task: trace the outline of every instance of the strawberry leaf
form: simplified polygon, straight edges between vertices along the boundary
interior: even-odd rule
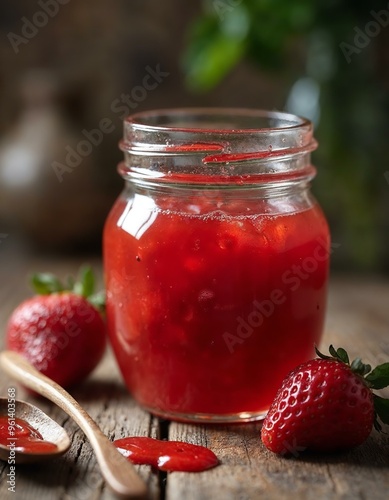
[[[68,276],[66,280],[66,290],[72,290],[74,289],[75,281],[73,276]]]
[[[88,266],[82,266],[79,273],[80,278],[79,281],[75,281],[73,277],[69,276],[66,281],[66,285],[65,287],[56,276],[50,273],[37,273],[31,276],[31,283],[34,289],[37,294],[46,295],[62,292],[72,292],[85,298],[101,313],[105,313],[105,304],[106,300],[105,291],[94,293],[95,285],[95,280],[93,270]]]
[[[332,344],[329,347],[329,351],[333,358],[343,362],[343,363],[348,364],[349,364],[349,358],[347,353],[345,349],[341,348],[335,349]]]
[[[85,266],[81,268],[80,273],[81,278],[79,282],[76,282],[73,287],[73,291],[77,294],[82,296],[86,298],[93,294],[95,285],[94,275],[92,270],[89,266]]]
[[[88,297],[88,301],[97,309],[102,313],[106,312],[105,311],[106,297],[105,291],[100,291]]]
[[[341,361],[346,364],[349,364],[349,358],[347,353],[345,349],[341,348],[335,349],[333,345],[329,345],[329,352],[332,356],[328,356],[324,355],[318,351],[315,346],[316,353],[323,359],[334,359],[340,361]]]
[[[352,361],[351,365],[351,369],[353,372],[362,376],[366,375],[367,373],[371,371],[371,366],[368,364],[364,364],[361,359],[362,358],[357,358]]]
[[[373,389],[381,389],[387,387],[389,384],[389,363],[383,363],[385,364],[378,365],[372,372],[368,374],[365,378]]]
[[[90,267],[86,267],[82,268],[82,282],[83,284],[85,297],[88,297],[94,293],[95,283],[94,273]]]
[[[315,346],[315,351],[318,357],[322,359],[332,360],[333,358],[333,357],[325,355],[319,351],[316,345]]]
[[[62,284],[58,278],[54,275],[50,273],[37,273],[31,276],[31,283],[33,288],[37,294],[44,295],[49,295],[55,293],[61,292],[65,289]]]
[[[339,359],[345,363],[348,364],[350,363],[348,354],[347,354],[346,350],[342,348],[338,348],[336,352]]]
[[[338,359],[339,359],[338,356],[337,352],[333,346],[332,343],[329,347],[329,351],[332,357]]]
[[[375,394],[374,395],[374,406],[376,413],[377,414],[379,418],[384,424],[389,425],[389,400],[381,397]]]

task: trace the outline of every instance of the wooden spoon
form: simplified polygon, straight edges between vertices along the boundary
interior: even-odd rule
[[[147,489],[145,483],[136,472],[132,464],[124,457],[102,432],[98,426],[86,411],[79,405],[77,401],[60,386],[52,380],[39,372],[33,366],[17,353],[3,350],[0,354],[0,364],[4,371],[23,385],[49,399],[65,411],[81,428],[89,440],[94,450],[104,478],[114,493],[121,498],[136,499],[143,499],[147,497]]]
[[[50,459],[63,454],[69,449],[71,442],[69,437],[64,428],[62,427],[45,413],[34,405],[23,401],[15,400],[14,414],[12,418],[19,418],[24,420],[40,433],[44,440],[49,441],[58,446],[54,451],[46,452],[32,453],[25,451],[14,450],[14,456],[11,457],[17,464],[22,463],[31,463]],[[0,398],[0,416],[9,416],[9,402],[7,398]],[[0,443],[0,460],[8,461],[10,458],[10,450],[9,446],[4,445]]]

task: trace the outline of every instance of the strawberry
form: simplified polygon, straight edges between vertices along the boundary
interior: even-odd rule
[[[374,426],[377,430],[382,431],[381,423],[389,425],[389,401],[373,393],[371,389],[381,389],[389,385],[389,363],[380,364],[372,371],[370,365],[364,364],[359,357],[350,364],[347,352],[343,349],[330,346],[329,351],[331,356],[322,355],[316,348],[317,358],[302,364],[290,372],[282,383],[263,423],[261,434],[262,441],[269,450],[282,455],[297,454],[305,449],[328,452],[347,449],[360,445],[368,438]]]
[[[93,295],[94,279],[92,271],[88,268],[83,268],[81,282],[70,281],[66,288],[56,277],[50,274],[37,274],[32,277],[32,284],[39,295],[25,301],[16,308],[9,320],[6,332],[6,344],[8,349],[18,352],[28,360],[40,371],[64,387],[68,387],[82,381],[97,365],[103,356],[106,345],[106,329],[105,322],[100,311],[103,307],[102,294]]]

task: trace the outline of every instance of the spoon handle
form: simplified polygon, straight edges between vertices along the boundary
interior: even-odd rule
[[[17,353],[3,350],[0,354],[0,364],[5,372],[22,384],[50,400],[66,412],[79,426],[87,436],[95,453],[103,475],[107,483],[118,497],[132,499],[142,499],[147,498],[147,490],[144,482],[137,473],[132,465],[116,448],[102,432],[98,426],[90,416],[68,392],[52,380],[38,371],[27,361]]]

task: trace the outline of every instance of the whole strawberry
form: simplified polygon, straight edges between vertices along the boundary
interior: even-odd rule
[[[365,365],[359,357],[350,364],[347,352],[341,348],[336,350],[331,345],[329,351],[332,356],[325,356],[316,349],[319,358],[306,362],[291,371],[282,384],[263,423],[261,434],[262,441],[269,450],[282,455],[297,454],[302,450],[324,451],[328,452],[347,449],[361,444],[368,438],[374,426],[381,431],[380,419],[383,424],[389,424],[389,401],[373,393],[371,389],[381,389],[389,385],[389,363],[381,364],[371,372],[371,365]]]
[[[8,349],[18,352],[28,360],[40,371],[61,385],[67,387],[82,381],[97,365],[103,356],[106,345],[106,329],[105,322],[99,310],[103,307],[102,297],[98,294],[93,295],[94,279],[92,272],[89,268],[83,268],[80,282],[75,283],[71,280],[66,288],[55,276],[48,274],[37,274],[32,277],[32,284],[39,295],[25,301],[16,308],[9,320],[6,332],[6,345]]]

